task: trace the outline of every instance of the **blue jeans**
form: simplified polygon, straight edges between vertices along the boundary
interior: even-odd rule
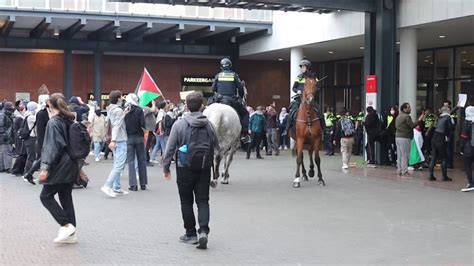
[[[116,146],[114,151],[114,161],[113,168],[106,182],[105,186],[106,186],[115,190],[120,190],[121,188],[120,178],[125,167],[127,156],[127,141],[118,141],[117,143],[116,141]]]
[[[95,158],[99,158],[101,150],[103,149],[104,143],[105,142],[94,142],[94,152]]]
[[[154,133],[156,140],[156,144],[154,146],[150,155],[150,161],[155,161],[158,154],[157,154],[159,150],[161,150],[163,154],[165,147],[164,147],[161,146],[161,142],[162,136],[161,136],[158,134]]]
[[[167,136],[163,135],[162,137],[161,135],[160,144],[163,150],[166,150],[166,147],[169,136]]]

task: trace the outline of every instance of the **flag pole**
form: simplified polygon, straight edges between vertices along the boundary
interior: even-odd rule
[[[144,68],[144,72],[146,72],[146,73],[150,79],[151,79],[154,84],[156,84],[156,83],[152,77],[149,73],[147,69],[146,68],[145,66]],[[161,92],[161,97],[162,97],[164,101],[166,101],[166,97],[165,99],[163,92]]]

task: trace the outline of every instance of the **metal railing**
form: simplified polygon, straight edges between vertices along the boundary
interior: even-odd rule
[[[107,0],[0,0],[0,7],[14,8],[22,10],[45,10],[71,12],[102,13],[108,14],[146,16],[174,17],[204,19],[217,19],[259,22],[272,22],[272,10],[251,10],[232,8],[215,8],[207,7],[170,5],[137,3],[110,2]]]

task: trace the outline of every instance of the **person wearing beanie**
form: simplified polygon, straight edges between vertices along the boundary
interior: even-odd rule
[[[26,150],[27,157],[24,171],[27,172],[31,169],[34,162],[36,158],[36,141],[37,137],[36,122],[36,114],[38,105],[35,101],[30,101],[27,105],[27,112],[25,113],[25,117],[28,128],[30,132],[30,135],[28,139],[24,140],[24,143]],[[24,179],[30,183],[35,184],[32,178],[28,179],[25,175]]]
[[[135,163],[138,163],[138,173],[141,190],[146,190],[147,182],[146,156],[144,138],[144,133],[143,128],[145,128],[145,122],[144,113],[141,107],[138,106],[138,95],[131,93],[126,96],[125,122],[126,130],[128,138],[127,139],[127,157],[129,173],[129,191],[138,191]]]
[[[463,125],[462,130],[460,137],[461,147],[462,154],[464,158],[464,167],[466,175],[468,182],[467,186],[460,191],[465,192],[474,191],[474,187],[473,172],[472,165],[474,161],[474,106],[468,106],[465,110],[466,117]]]
[[[24,174],[23,178],[26,180],[33,180],[33,173],[40,169],[41,163],[41,153],[43,145],[45,134],[47,124],[51,116],[50,109],[48,103],[50,98],[49,94],[41,94],[38,98],[38,106],[39,110],[36,114],[36,135],[37,135],[35,147],[36,154],[35,159],[32,165],[28,171]],[[47,92],[46,90],[41,92]]]

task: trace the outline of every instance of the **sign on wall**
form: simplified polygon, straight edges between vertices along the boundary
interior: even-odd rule
[[[366,90],[366,106],[372,106],[376,111],[377,101],[377,76],[375,75],[367,75],[366,78],[365,82]]]
[[[24,92],[17,92],[15,96],[15,101],[24,100],[28,101],[29,103],[30,99],[30,93]]]

